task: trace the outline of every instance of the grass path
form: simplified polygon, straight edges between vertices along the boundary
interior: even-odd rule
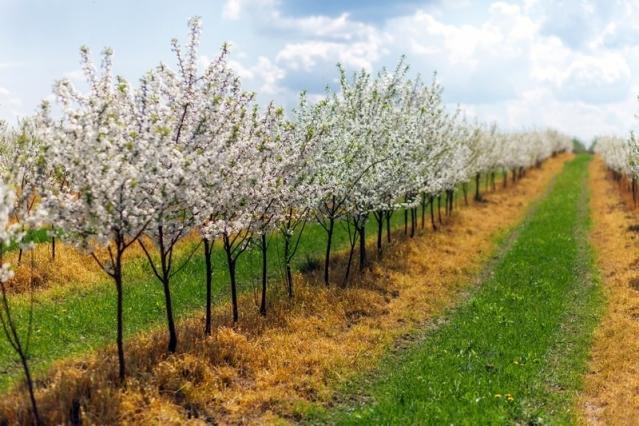
[[[552,424],[572,423],[575,419],[573,399],[580,387],[593,330],[600,313],[603,299],[596,275],[592,273],[593,261],[587,238],[589,223],[586,181],[590,156],[580,156],[566,165],[551,191],[523,225],[516,240],[478,291],[462,306],[450,314],[445,323],[405,353],[390,357],[384,361],[374,379],[363,385],[364,403],[349,406],[319,417],[332,423],[347,424],[501,424],[507,423]]]

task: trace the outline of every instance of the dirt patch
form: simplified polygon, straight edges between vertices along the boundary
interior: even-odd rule
[[[595,158],[590,165],[591,210],[593,225],[591,239],[596,255],[597,264],[601,272],[607,303],[607,309],[600,325],[596,331],[589,369],[584,382],[584,390],[579,401],[583,422],[589,424],[635,425],[639,416],[639,323],[638,319],[639,307],[639,278],[637,272],[639,245],[635,232],[637,213],[632,207],[632,201],[627,192],[621,192],[619,185],[610,179],[600,158]]]
[[[73,410],[87,423],[174,424],[215,422],[225,424],[272,423],[280,419],[296,419],[304,405],[310,402],[330,403],[338,386],[356,374],[369,371],[400,336],[404,336],[453,303],[466,291],[483,264],[494,254],[493,237],[520,222],[530,200],[541,195],[554,175],[558,173],[568,156],[548,160],[541,170],[533,170],[518,184],[484,196],[491,202],[458,209],[441,233],[426,232],[413,239],[405,239],[386,249],[384,259],[375,264],[348,289],[326,288],[299,275],[294,304],[274,293],[268,316],[263,319],[257,312],[252,295],[244,294],[241,301],[242,317],[238,326],[231,327],[228,317],[229,305],[218,306],[214,322],[220,326],[210,338],[203,339],[201,317],[181,322],[179,353],[166,356],[164,330],[158,330],[126,344],[129,378],[126,388],[112,387],[116,374],[112,348],[84,363],[68,361],[56,365],[45,384],[38,389],[41,409],[53,423],[66,423]],[[3,415],[12,423],[27,423],[27,406],[21,394],[12,394],[0,401],[0,421]]]

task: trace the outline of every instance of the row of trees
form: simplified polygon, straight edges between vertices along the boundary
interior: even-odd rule
[[[601,156],[612,175],[612,177],[622,185],[627,183],[632,194],[634,204],[636,205],[639,197],[639,188],[637,182],[639,175],[639,141],[632,132],[628,138],[624,138],[617,136],[604,136],[596,138],[594,142],[594,149],[595,153]]]
[[[619,177],[624,176],[630,177],[639,175],[639,143],[632,133],[629,138],[624,138],[617,136],[602,136],[595,139],[593,146],[595,153],[599,154],[611,171],[619,175]]]
[[[303,92],[296,107],[287,114],[274,103],[260,109],[253,93],[245,92],[228,62],[228,49],[224,45],[218,57],[203,69],[199,64],[200,19],[190,19],[187,46],[171,41],[177,68],[161,64],[147,72],[135,86],[112,72],[112,51],[105,49],[98,69],[92,64],[88,49],[80,49],[86,87],[81,91],[65,79],[55,83],[56,106],[44,102],[39,112],[13,128],[3,127],[0,159],[6,194],[0,210],[4,247],[21,242],[25,248],[32,229],[48,227],[53,244],[60,237],[86,250],[112,279],[117,290],[117,340],[120,380],[125,378],[122,313],[124,254],[133,245],[139,245],[164,292],[170,353],[176,350],[178,338],[172,311],[171,281],[180,266],[174,254],[176,245],[188,234],[199,234],[207,268],[202,279],[206,289],[204,332],[210,335],[213,275],[212,253],[215,244],[220,244],[226,255],[230,281],[233,321],[238,321],[236,267],[238,258],[252,243],[263,251],[261,313],[266,314],[268,235],[281,234],[288,295],[294,297],[292,262],[306,223],[315,221],[327,232],[324,268],[324,284],[335,282],[330,273],[332,241],[336,226],[349,226],[351,239],[347,276],[358,241],[360,269],[367,265],[365,226],[370,219],[377,221],[377,250],[382,253],[384,224],[390,239],[390,216],[401,208],[415,229],[418,206],[423,209],[444,197],[450,210],[455,189],[462,187],[465,198],[469,183],[483,176],[495,183],[495,174],[512,172],[512,180],[553,154],[571,149],[570,139],[552,130],[502,134],[494,127],[467,121],[459,111],[449,112],[442,101],[442,88],[435,78],[429,82],[410,77],[403,58],[394,69],[372,74],[363,70],[351,76],[338,65],[338,85],[314,103]],[[11,321],[8,304],[2,325]],[[477,184],[476,199],[482,198]]]

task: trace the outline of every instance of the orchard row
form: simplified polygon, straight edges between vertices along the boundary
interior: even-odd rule
[[[52,238],[64,239],[88,251],[111,278],[118,290],[117,335],[121,380],[126,376],[122,340],[123,254],[134,244],[140,244],[165,293],[170,352],[176,350],[177,334],[172,312],[171,280],[176,271],[174,248],[186,235],[200,235],[207,267],[202,280],[207,289],[205,334],[211,332],[212,251],[215,242],[222,245],[228,262],[234,320],[238,319],[236,271],[237,258],[253,243],[266,251],[269,233],[280,233],[284,243],[283,260],[290,297],[294,296],[291,264],[306,222],[317,221],[328,234],[323,279],[330,285],[331,242],[336,225],[344,223],[352,228],[351,253],[360,240],[360,267],[366,265],[365,224],[376,219],[381,236],[383,224],[398,208],[413,213],[444,194],[451,201],[455,190],[496,172],[517,175],[556,153],[572,149],[570,138],[553,131],[501,133],[494,126],[468,121],[460,111],[448,111],[442,100],[442,88],[435,78],[430,83],[411,75],[403,58],[394,69],[350,74],[338,65],[337,88],[328,88],[319,100],[302,93],[295,108],[287,112],[275,105],[258,106],[254,94],[245,91],[229,63],[227,46],[205,67],[200,66],[200,20],[192,18],[186,46],[171,42],[177,66],[157,65],[132,84],[112,72],[112,51],[104,50],[99,67],[93,65],[87,48],[80,49],[86,83],[80,91],[68,79],[55,82],[55,103],[44,102],[38,112],[12,128],[3,126],[1,136],[2,185],[0,192],[0,238],[6,247],[17,244],[26,250],[33,230],[47,228]],[[8,307],[1,317],[13,345],[20,349],[20,336],[12,334]],[[4,283],[12,277],[9,265],[2,266],[3,298],[7,300]],[[264,276],[261,311],[266,314],[266,280]]]

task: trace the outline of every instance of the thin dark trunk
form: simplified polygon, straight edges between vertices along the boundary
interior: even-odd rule
[[[347,285],[353,258],[355,245],[357,241],[357,237],[358,233],[356,227],[353,232],[352,241],[350,241],[350,247],[348,260],[346,269],[342,285],[344,289]]]
[[[462,189],[464,198],[464,202],[467,207],[468,205],[468,200],[467,196],[468,190],[468,183],[466,182],[465,181],[462,185]]]
[[[55,260],[56,254],[56,239],[54,235],[51,240],[51,246],[52,260]]]
[[[404,209],[404,235],[408,235],[408,209],[406,206]],[[406,197],[405,200],[406,202]]]
[[[28,361],[28,356],[29,336],[27,340],[25,347],[19,335],[17,327],[12,317],[9,303],[4,283],[0,283],[0,287],[2,298],[2,308],[4,314],[0,315],[2,327],[6,337],[11,347],[15,350],[19,357],[24,374],[30,401],[34,424],[38,426],[42,424],[39,413],[32,378]],[[28,333],[31,334],[31,323],[28,324],[30,328]],[[33,311],[33,304],[29,307]],[[1,262],[1,250],[0,252],[0,264]],[[33,286],[30,290],[33,291]]]
[[[111,266],[112,270],[103,264],[94,253],[90,253],[102,270],[106,272],[113,280],[116,288],[116,342],[118,358],[118,364],[119,368],[118,375],[120,384],[124,384],[126,372],[125,363],[123,337],[123,290],[122,261],[123,254],[126,247],[123,237],[116,232],[114,236],[115,255],[111,257],[112,261]]]
[[[442,224],[441,207],[441,201],[442,197],[441,193],[440,193],[437,198],[438,219],[438,220],[440,224]]]
[[[446,190],[445,192],[444,201],[445,207],[444,211],[445,213],[445,217],[449,216],[450,214],[450,194],[449,190]]]
[[[416,231],[417,225],[417,207],[413,207],[411,210],[412,215],[411,234],[411,238],[414,237]]]
[[[116,259],[116,264],[114,267],[114,278],[116,287],[117,299],[117,335],[116,339],[119,365],[119,379],[120,383],[124,383],[125,379],[125,364],[123,340],[123,291],[121,265],[121,253],[118,253]]]
[[[495,192],[496,190],[496,175],[494,171],[492,172],[491,173],[491,181],[492,191]]]
[[[231,290],[232,310],[233,322],[236,323],[239,319],[237,296],[236,269],[236,260],[233,256],[231,244],[228,236],[224,234],[224,248],[227,256],[227,260],[229,271],[230,282]]]
[[[266,233],[264,232],[261,236],[261,240],[262,268],[262,290],[261,297],[260,314],[265,316],[267,311],[266,303],[267,295],[266,297],[267,287],[267,242]]]
[[[366,268],[367,264],[366,241],[366,218],[363,218],[358,229],[359,229],[359,238],[360,242],[359,249],[359,268],[360,272]]]
[[[34,425],[39,426],[43,424],[41,420],[37,405],[33,383],[33,380],[31,375],[30,370],[26,356],[22,353],[20,353],[20,358],[22,367],[24,372],[28,390],[31,406],[32,412],[34,419]]]
[[[291,267],[290,262],[291,255],[290,254],[290,236],[287,232],[284,236],[284,255],[286,276],[289,300],[293,298],[293,280]]]
[[[169,279],[168,274],[162,281],[165,300],[166,308],[168,331],[169,329],[169,335],[168,352],[173,354],[176,350],[177,346],[177,336],[173,313]]]
[[[430,198],[430,212],[432,229],[435,231],[437,230],[437,227],[435,223],[434,206],[434,196],[431,195]]]
[[[454,205],[454,190],[449,190],[449,195],[450,193],[449,200],[449,214],[453,215],[452,214]]]
[[[422,230],[425,229],[425,219],[426,201],[426,195],[424,194],[422,194],[421,203],[421,228]]]
[[[203,238],[205,264],[206,286],[206,296],[205,329],[205,335],[210,336],[212,329],[212,285],[213,275],[212,252],[213,243],[206,238]]]
[[[504,170],[503,175],[503,187],[506,188],[508,183],[508,171],[506,170]]]
[[[325,259],[324,272],[324,282],[326,286],[329,286],[330,261],[331,247],[334,228],[334,219],[332,216],[329,220],[329,224],[327,230],[327,243]]]
[[[158,238],[161,267],[161,275],[159,277],[163,287],[163,291],[164,295],[167,321],[167,325],[169,333],[169,340],[167,349],[169,353],[175,353],[177,346],[177,335],[173,313],[172,300],[170,289],[170,277],[171,273],[170,258],[172,251],[172,247],[166,248],[164,242],[163,226],[158,226]],[[153,263],[153,260],[145,249],[149,262]],[[141,241],[140,244],[144,247]]]
[[[293,289],[294,285],[292,273],[292,269],[290,263],[291,262],[287,262],[285,269],[286,269],[286,273],[288,284],[288,295],[289,299],[293,299],[294,295],[294,291]]]
[[[381,257],[383,249],[382,245],[383,237],[383,230],[385,211],[374,212],[374,216],[377,224],[377,251],[378,257]]]
[[[390,243],[391,243],[391,221],[392,211],[389,211],[385,213],[386,219],[387,238],[387,242]]]
[[[480,173],[477,173],[475,177],[475,182],[476,186],[475,191],[475,197],[474,197],[477,202],[481,201],[480,188]]]

